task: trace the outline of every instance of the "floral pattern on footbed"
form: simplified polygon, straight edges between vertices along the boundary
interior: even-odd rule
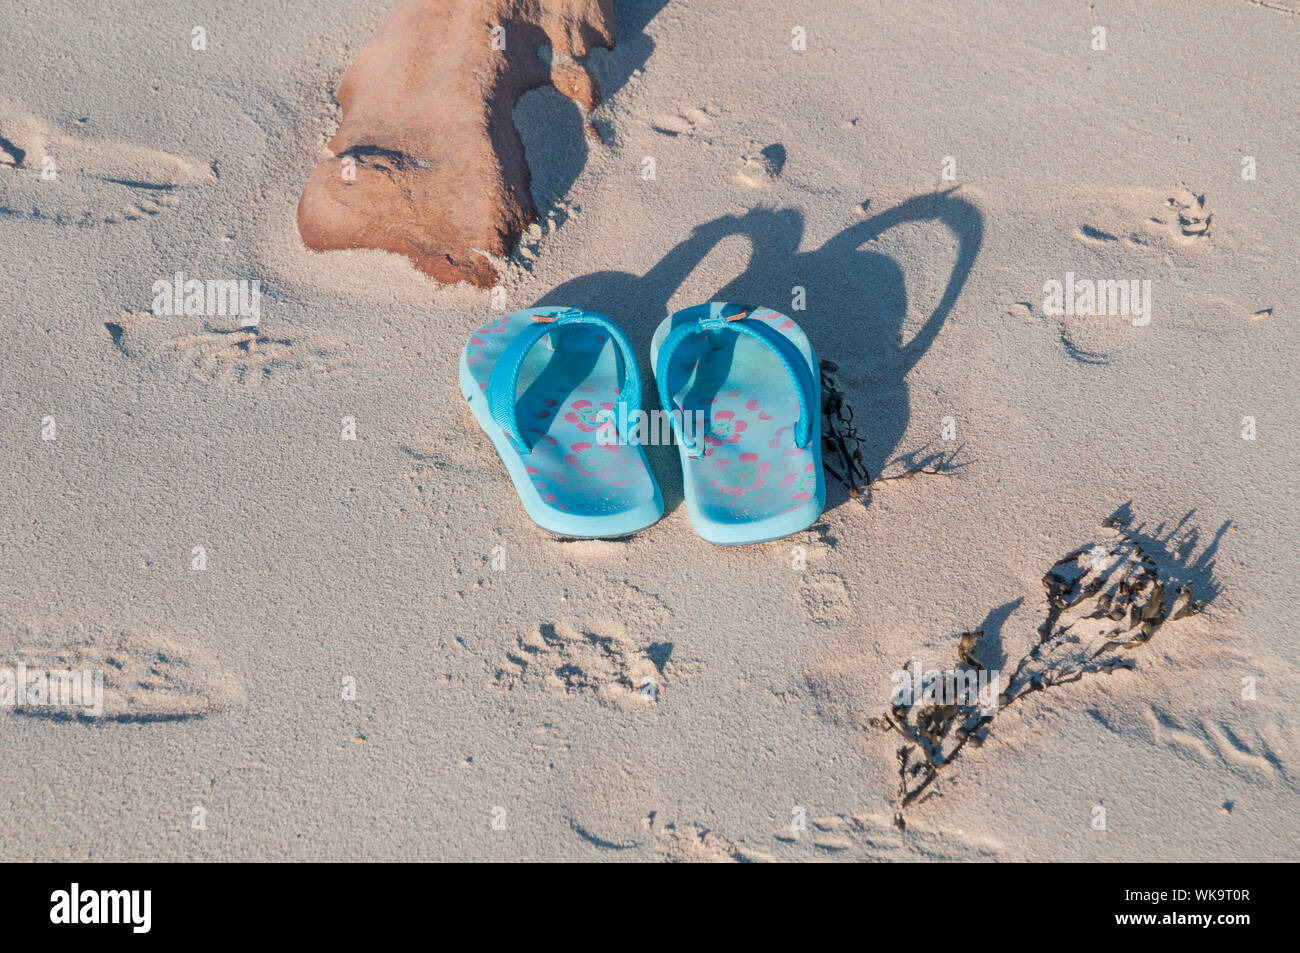
[[[766,476],[772,468],[769,462],[760,461],[756,453],[742,453],[735,459],[715,456],[712,460],[714,475],[710,482],[710,486],[729,496],[743,497],[751,493],[755,493],[763,488]]]
[[[520,399],[517,410],[520,425],[534,450],[521,455],[528,478],[542,500],[561,511],[591,511],[594,501],[630,506],[653,497],[653,486],[638,448],[609,442],[616,437],[617,366],[613,343],[605,332],[582,326],[568,326],[559,333],[569,335],[563,352],[548,349],[545,341],[536,344],[521,374]],[[480,391],[485,391],[494,365],[511,341],[532,320],[529,316],[509,315],[486,323],[471,336],[463,359]],[[584,381],[575,387],[558,384],[540,392],[526,372],[531,365],[535,371],[551,361],[569,359],[570,347],[584,361],[568,379],[590,369]]]
[[[593,445],[582,440],[570,446],[570,451],[565,457],[565,462],[583,476],[592,477],[619,489],[628,485],[646,469],[638,457],[626,452],[620,445]]]
[[[712,416],[712,422],[704,439],[709,448],[726,443],[734,444],[739,442],[742,434],[748,427],[747,421],[737,417],[736,412],[729,410],[715,411]]]
[[[764,390],[765,400],[737,385],[729,378],[721,381],[713,397],[700,393],[685,411],[705,411],[704,459],[687,470],[687,479],[691,480],[699,503],[713,519],[763,518],[796,510],[815,496],[818,476],[810,448],[797,448],[793,436],[799,409],[792,384]],[[798,342],[804,334],[791,319],[767,309],[756,309],[750,317],[764,320]],[[707,364],[710,347],[702,336],[695,345],[689,337],[677,351],[689,368],[701,360]],[[773,355],[774,371],[785,381],[789,379]],[[689,394],[677,393],[678,401]]]
[[[575,401],[571,404],[569,412],[565,414],[565,420],[573,424],[582,432],[589,433],[597,430],[611,419],[615,406],[614,401],[604,402],[598,405],[589,400],[583,399]]]

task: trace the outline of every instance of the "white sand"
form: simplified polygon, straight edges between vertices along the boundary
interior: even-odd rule
[[[540,207],[560,221],[505,268],[508,310],[542,301],[590,306],[619,320],[642,352],[666,310],[721,297],[789,310],[794,286],[808,289],[801,321],[855,408],[870,467],[943,448],[942,419],[953,418],[965,468],[879,487],[866,508],[833,486],[822,522],[789,541],[723,551],[696,538],[683,507],[675,449],[650,454],[670,510],[662,523],[624,542],[560,542],[533,528],[456,388],[456,361],[467,334],[494,313],[490,293],[438,286],[392,255],[305,252],[293,226],[298,193],[338,121],[330,91],[388,8],[387,0],[202,4],[194,14],[156,0],[88,6],[64,0],[7,18],[0,138],[56,156],[55,181],[0,154],[0,318],[10,337],[0,369],[0,666],[78,654],[119,672],[111,718],[94,724],[0,712],[0,859],[462,858],[467,859],[1296,859],[1295,607],[1298,202],[1300,14],[1294,2],[1076,3],[748,3],[618,0],[619,49],[592,58],[607,97],[596,117],[609,146],[586,141],[575,108],[552,90],[530,94],[518,111]],[[1048,566],[1099,535],[1098,522],[1128,501],[1148,537],[1174,535],[1155,556],[1162,571],[1211,603],[1134,653],[1137,669],[1058,688],[1021,703],[894,829],[897,738],[863,726],[886,707],[892,672],[909,659],[949,665],[961,631],[984,624],[1014,661],[1035,641]],[[178,270],[200,278],[261,278],[264,345],[250,355],[200,318],[150,316],[153,282]],[[1066,275],[1152,281],[1153,318],[1044,316],[1042,285]],[[1185,236],[1169,200],[1182,185],[1204,199],[1209,231]],[[655,703],[619,686],[669,654]],[[962,249],[973,260],[955,301],[932,320]],[[899,205],[920,217],[870,236]],[[572,692],[553,673],[569,663],[584,673]],[[193,25],[206,27],[208,51],[189,49]],[[790,49],[793,26],[806,28],[807,51]],[[194,546],[206,549],[207,570],[190,571]],[[357,440],[340,440],[343,417],[355,417]],[[1242,156],[1255,156],[1257,179],[1242,180]]]

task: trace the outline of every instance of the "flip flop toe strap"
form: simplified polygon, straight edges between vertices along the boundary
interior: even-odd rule
[[[622,330],[602,315],[577,309],[541,309],[531,315],[535,322],[524,328],[506,348],[493,367],[489,378],[486,395],[490,416],[506,435],[513,447],[524,456],[534,448],[520,429],[518,417],[518,381],[523,363],[533,347],[544,338],[563,327],[573,325],[597,326],[607,333],[616,344],[619,378],[618,404],[621,410],[618,419],[628,420],[631,412],[641,408],[641,385],[639,368],[630,342]]]
[[[812,429],[812,413],[821,411],[812,407],[813,389],[806,361],[803,356],[785,336],[764,322],[746,317],[752,309],[747,308],[732,316],[711,316],[683,324],[672,330],[661,344],[657,360],[656,382],[661,406],[665,411],[676,409],[671,399],[668,378],[674,352],[685,339],[694,335],[729,330],[758,340],[776,354],[792,381],[799,405],[798,418],[794,431],[796,445],[801,449],[808,445]],[[681,420],[683,414],[669,413],[670,421],[678,440],[693,459],[703,456],[707,448],[701,435],[694,441],[688,440],[682,431]]]

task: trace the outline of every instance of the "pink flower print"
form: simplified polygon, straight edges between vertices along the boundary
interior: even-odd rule
[[[495,320],[479,328],[476,335],[501,333],[505,331],[510,319],[506,316]],[[484,343],[481,339],[472,339],[471,343],[475,343],[480,345]]]
[[[640,460],[619,445],[595,446],[586,442],[579,442],[571,445],[571,452],[565,456],[565,461],[582,475],[608,482],[615,487],[627,486],[642,468]]]
[[[775,432],[773,437],[768,443],[769,448],[774,449],[781,448],[782,455],[785,457],[797,457],[802,455],[806,451],[802,448],[791,446],[782,446],[786,443],[786,439],[782,435],[790,428],[786,427],[782,427]]]
[[[736,444],[740,439],[740,434],[747,429],[747,422],[737,419],[735,413],[730,411],[723,411],[713,415],[709,433],[705,435],[706,443],[715,446],[719,446],[724,443]]]
[[[755,399],[751,399],[746,402],[746,409],[750,411],[757,411],[759,408],[759,402]]]
[[[593,476],[602,479],[610,466],[610,452],[617,450],[617,447],[597,447],[581,441],[569,447],[569,453],[564,455],[564,462],[574,469],[583,476]]]
[[[716,458],[717,473],[711,481],[711,486],[730,496],[742,497],[763,487],[765,475],[770,471],[770,464],[766,462],[759,462],[757,453],[743,453],[735,460]]]
[[[562,473],[552,472],[544,475],[535,467],[531,465],[525,465],[525,471],[543,501],[551,504],[561,510],[571,509],[568,505],[559,501],[555,493],[551,491],[547,483],[548,479],[560,485],[567,483],[567,479]]]
[[[616,488],[621,488],[630,484],[644,468],[637,456],[622,447],[612,447],[616,451],[613,458],[614,462],[609,471],[608,479],[611,485]]]
[[[780,484],[782,488],[794,490],[790,502],[797,503],[809,500],[816,487],[816,471],[814,463],[809,462],[799,473],[792,472],[783,477]]]
[[[571,410],[565,415],[565,420],[577,426],[580,431],[587,433],[597,430],[608,418],[614,406],[612,402],[604,402],[598,406],[585,399],[574,402],[571,406]]]
[[[548,498],[550,495],[545,481],[539,469],[531,465],[525,465],[525,471],[532,483],[544,500],[551,502],[554,497]]]

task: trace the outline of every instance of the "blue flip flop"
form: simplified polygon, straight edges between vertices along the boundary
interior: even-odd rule
[[[460,387],[474,415],[495,446],[529,515],[541,528],[557,535],[579,538],[623,537],[653,524],[663,516],[663,499],[640,446],[621,439],[617,427],[642,408],[640,369],[627,336],[604,315],[572,308],[540,307],[504,316],[478,329],[467,343],[460,361]]]
[[[791,318],[771,310],[717,302],[684,309],[665,320],[655,332],[651,348],[661,406],[669,415],[679,444],[687,507],[697,534],[711,543],[729,545],[770,541],[798,532],[818,520],[825,502],[825,487],[822,469],[820,368],[812,347],[802,329]]]

